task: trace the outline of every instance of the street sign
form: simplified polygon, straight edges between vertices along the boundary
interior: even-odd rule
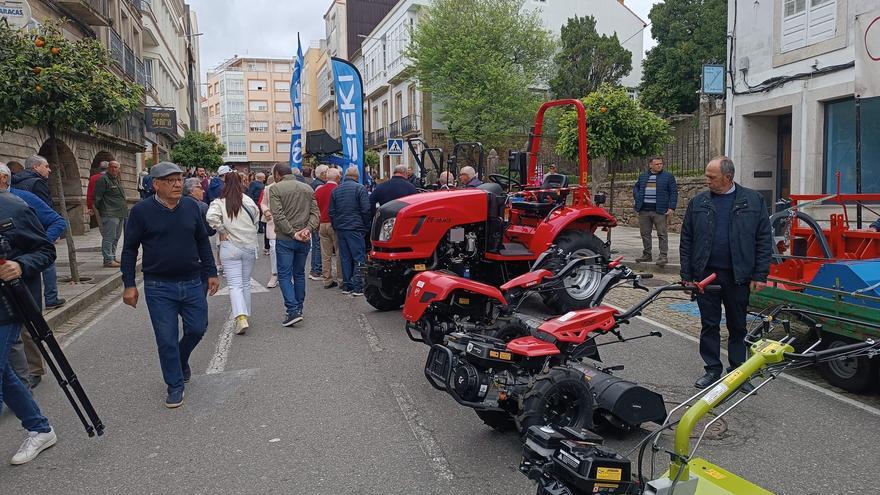
[[[0,0],[0,18],[5,19],[11,27],[16,29],[25,27],[31,20],[31,8],[26,0]]]
[[[702,74],[702,93],[712,95],[723,95],[725,92],[725,80],[724,65],[709,64],[703,65]]]
[[[880,9],[860,14],[856,16],[855,28],[856,32],[855,37],[855,95],[861,98],[868,98],[880,96]]]
[[[387,140],[388,156],[399,156],[403,155],[403,138],[393,138]]]
[[[145,107],[145,124],[147,132],[160,132],[175,136],[177,135],[177,123],[176,110],[171,108]]]

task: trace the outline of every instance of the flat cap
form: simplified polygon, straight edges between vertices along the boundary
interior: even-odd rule
[[[160,162],[152,167],[150,170],[150,176],[153,178],[162,178],[174,174],[182,174],[183,172],[176,164],[169,162]]]

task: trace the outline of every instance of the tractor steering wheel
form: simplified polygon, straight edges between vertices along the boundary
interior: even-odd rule
[[[524,189],[523,188],[522,184],[517,181],[516,180],[500,174],[489,174],[489,179],[493,182],[500,185],[503,188],[508,189],[512,186],[520,190]]]

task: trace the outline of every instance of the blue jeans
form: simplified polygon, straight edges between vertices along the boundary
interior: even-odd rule
[[[302,314],[305,295],[305,264],[310,248],[310,243],[294,240],[276,239],[276,253],[278,282],[284,301],[287,314]]]
[[[28,431],[46,433],[50,431],[48,420],[43,416],[30,391],[29,387],[24,384],[14,372],[9,362],[10,349],[18,341],[21,323],[0,324],[0,412],[2,412],[2,406],[4,401],[19,419],[23,427]]]
[[[317,228],[312,231],[311,240],[311,272],[314,274],[322,274],[322,258],[319,233]]]
[[[343,289],[359,293],[363,292],[362,271],[366,257],[364,236],[363,232],[352,230],[336,230],[337,235],[343,274]]]
[[[184,389],[183,370],[187,368],[190,355],[207,330],[208,307],[201,278],[183,282],[171,282],[148,280],[144,282],[146,303],[155,335],[163,377],[169,393]],[[179,317],[183,323],[183,334],[180,338]]]
[[[50,305],[58,301],[57,277],[56,266],[54,262],[42,272],[43,289],[45,305]]]

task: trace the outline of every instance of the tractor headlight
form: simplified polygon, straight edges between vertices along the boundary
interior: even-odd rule
[[[393,232],[393,228],[395,224],[396,218],[391,218],[384,221],[381,227],[379,235],[379,241],[386,241],[390,240]]]

